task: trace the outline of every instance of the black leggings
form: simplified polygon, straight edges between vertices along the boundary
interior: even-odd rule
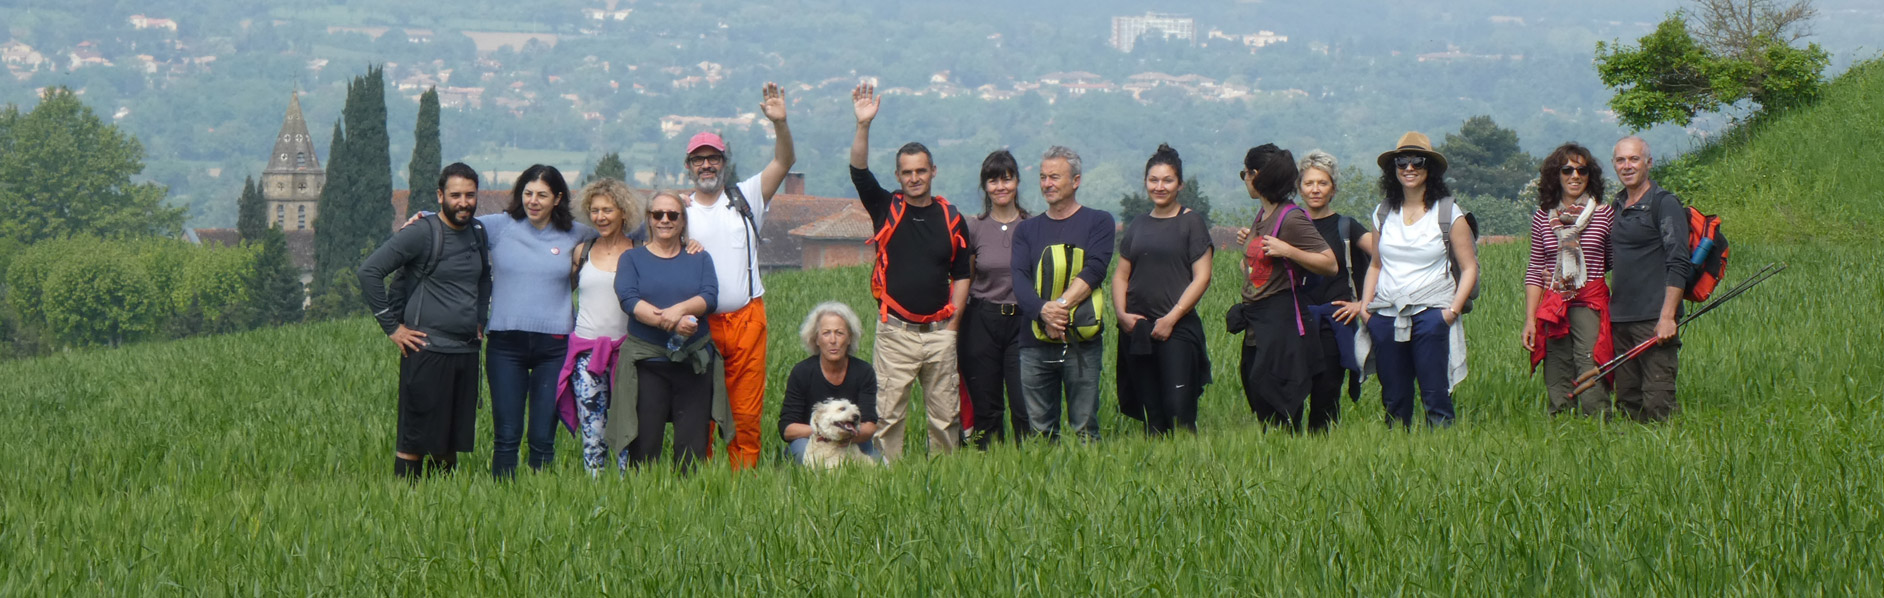
[[[711,419],[712,385],[708,373],[694,373],[692,366],[680,363],[642,361],[636,363],[638,381],[636,402],[637,436],[628,446],[630,462],[639,465],[658,457],[661,452],[667,424],[671,421],[674,425],[674,460],[685,471],[706,456]]]

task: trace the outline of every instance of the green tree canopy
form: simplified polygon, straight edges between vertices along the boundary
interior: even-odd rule
[[[1695,39],[1683,13],[1677,12],[1666,19],[1650,34],[1639,39],[1634,48],[1615,42],[1597,44],[1595,61],[1600,80],[1617,93],[1608,103],[1624,125],[1640,130],[1664,122],[1686,127],[1699,113],[1714,112],[1744,101],[1758,105],[1760,110],[1797,105],[1815,98],[1823,82],[1822,74],[1830,55],[1816,43],[1800,48],[1790,45],[1788,37],[1777,37],[1771,33],[1756,33],[1746,37],[1738,47],[1713,49]]]
[[[1209,197],[1201,193],[1198,179],[1193,177],[1186,180],[1177,197],[1178,204],[1201,213],[1206,222],[1210,222],[1211,205]],[[1142,192],[1131,192],[1121,197],[1118,217],[1122,224],[1129,225],[1132,220],[1150,213],[1154,206],[1149,197]]]
[[[605,178],[610,178],[623,181],[627,181],[627,171],[625,165],[617,152],[609,152],[601,157],[591,170],[582,180],[583,185]]]
[[[185,210],[162,206],[167,189],[155,183],[133,183],[131,178],[143,171],[144,149],[139,141],[104,122],[70,90],[59,86],[46,92],[38,105],[24,114],[13,104],[0,111],[0,210],[0,236],[29,244],[44,239],[86,234],[108,237],[133,237],[179,234]]]
[[[255,241],[260,239],[263,231],[269,227],[265,202],[260,189],[255,183],[253,177],[247,177],[238,202],[238,218],[237,227],[240,238],[245,241]]]
[[[1536,160],[1521,150],[1517,132],[1501,127],[1489,116],[1481,115],[1465,120],[1458,133],[1449,133],[1435,149],[1446,156],[1449,166],[1446,176],[1455,195],[1481,195],[1503,198],[1515,198],[1524,185],[1535,177]]]

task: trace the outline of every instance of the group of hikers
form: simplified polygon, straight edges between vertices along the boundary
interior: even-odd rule
[[[688,140],[684,162],[692,189],[646,194],[607,178],[573,191],[555,167],[535,165],[517,177],[506,211],[475,217],[479,174],[458,162],[438,175],[439,213],[417,216],[366,259],[357,273],[367,304],[401,354],[394,474],[405,478],[449,471],[474,444],[480,364],[490,387],[494,476],[513,477],[525,439],[532,469],[550,465],[559,424],[581,437],[583,465],[592,473],[657,460],[672,426],[672,458],[685,469],[707,458],[716,434],[735,470],[757,465],[767,372],[768,319],[757,250],[771,201],[796,159],[782,90],[767,83],[760,107],[777,135],[771,162],[745,181],[727,181],[727,145],[719,135],[703,131]],[[1008,150],[995,150],[981,163],[981,213],[969,216],[930,189],[938,171],[927,147],[912,141],[894,153],[895,191],[884,187],[868,164],[870,129],[882,101],[871,85],[852,91],[856,128],[849,156],[850,177],[875,229],[869,286],[876,303],[872,361],[855,357],[864,331],[859,315],[843,302],[824,302],[804,314],[798,340],[809,353],[788,374],[777,425],[788,454],[799,458],[813,438],[812,406],[832,398],[852,401],[864,417],[851,443],[885,462],[900,458],[914,386],[920,385],[930,453],[1026,437],[1060,438],[1062,422],[1081,440],[1098,441],[1105,313],[1113,314],[1118,408],[1154,436],[1196,430],[1199,396],[1211,381],[1206,325],[1195,309],[1212,281],[1213,244],[1207,219],[1178,201],[1185,179],[1179,152],[1161,144],[1145,163],[1144,186],[1153,208],[1120,229],[1111,213],[1080,204],[1081,157],[1066,146],[1047,149],[1037,167],[1044,214],[1020,208],[1019,163]],[[1342,394],[1358,398],[1365,375],[1378,376],[1388,426],[1413,427],[1416,387],[1426,426],[1446,427],[1456,418],[1451,391],[1466,374],[1464,316],[1471,311],[1479,280],[1475,220],[1454,202],[1444,180],[1448,162],[1422,133],[1408,132],[1376,159],[1383,201],[1366,222],[1333,212],[1339,163],[1320,149],[1300,157],[1268,143],[1248,150],[1239,176],[1259,211],[1238,236],[1241,301],[1223,314],[1227,333],[1243,333],[1239,379],[1251,410],[1269,427],[1316,432],[1337,424]],[[1541,164],[1526,281],[1522,345],[1544,369],[1549,412],[1607,416],[1612,408],[1643,422],[1676,414],[1677,323],[1690,268],[1688,223],[1678,198],[1649,180],[1649,147],[1633,136],[1615,143],[1612,162],[1623,189],[1606,201],[1603,169],[1590,150],[1571,142],[1556,148]],[[1581,373],[1650,338],[1661,341],[1587,392],[1572,393]],[[964,403],[972,415],[972,430],[961,430]]]

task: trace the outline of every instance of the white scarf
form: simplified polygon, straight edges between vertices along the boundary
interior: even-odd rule
[[[1587,260],[1580,242],[1580,236],[1590,222],[1597,206],[1585,196],[1579,198],[1574,202],[1566,202],[1549,212],[1549,218],[1555,232],[1558,252],[1555,273],[1551,278],[1553,289],[1561,292],[1579,289],[1588,281]],[[1580,212],[1572,222],[1565,222],[1565,208],[1574,205],[1582,205]]]

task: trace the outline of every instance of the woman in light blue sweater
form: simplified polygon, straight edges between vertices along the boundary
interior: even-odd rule
[[[530,450],[529,465],[538,471],[553,461],[557,384],[575,322],[569,276],[572,252],[578,244],[597,238],[594,229],[573,220],[569,187],[557,168],[538,164],[524,171],[515,182],[506,211],[478,217],[488,232],[494,279],[485,367],[491,395],[494,438],[492,474],[499,478],[513,477],[526,427]]]

